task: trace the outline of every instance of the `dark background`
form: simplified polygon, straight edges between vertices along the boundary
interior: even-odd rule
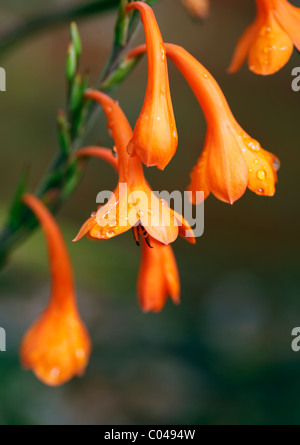
[[[299,195],[300,184],[299,103],[300,94],[291,90],[292,68],[300,65],[299,55],[295,52],[290,62],[277,74],[267,77],[256,76],[245,67],[234,76],[226,73],[237,39],[255,15],[254,1],[211,0],[211,15],[204,24],[191,20],[179,0],[158,0],[155,11],[164,39],[182,45],[201,61],[219,82],[237,119],[247,132],[280,158],[282,164],[275,198],[258,197],[249,191],[231,207],[210,196],[205,204],[205,232],[194,247],[179,239],[174,246],[181,276],[182,304],[176,307],[169,301],[161,314],[143,314],[136,301],[136,281],[140,255],[130,232],[108,242],[94,243],[86,239],[74,245],[71,241],[81,224],[95,207],[95,194],[104,189],[113,189],[117,179],[110,168],[96,159],[90,163],[80,187],[58,215],[74,265],[80,311],[93,340],[93,353],[85,376],[58,388],[47,388],[30,373],[20,369],[18,350],[22,335],[46,304],[50,285],[44,238],[40,230],[14,253],[9,264],[0,275],[0,324],[7,332],[7,352],[0,352],[0,424],[300,424],[300,355],[291,350],[292,328],[300,326]],[[0,93],[0,179],[0,216],[3,221],[18,178],[24,166],[31,165],[31,185],[33,190],[57,148],[56,113],[65,103],[64,61],[68,39],[68,25],[45,32],[20,44],[0,62],[7,72],[7,93]],[[198,104],[181,76],[170,63],[170,82],[179,135],[179,149],[164,173],[149,168],[147,177],[155,190],[184,190],[189,181],[189,173],[202,149],[205,133],[205,122]],[[83,42],[82,68],[90,67],[92,84],[96,82],[109,54],[116,14],[112,13],[78,22]],[[146,85],[147,65],[145,58],[115,94],[134,125],[142,104]],[[4,29],[29,12],[36,12],[66,5],[68,1],[25,1],[0,1],[0,30]],[[106,120],[102,116],[90,141],[113,145],[105,130]],[[141,29],[137,42],[144,41]]]

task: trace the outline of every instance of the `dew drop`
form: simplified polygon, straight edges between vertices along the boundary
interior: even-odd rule
[[[159,122],[161,118],[158,116],[157,119]]]
[[[107,130],[109,135],[112,136],[113,136],[113,132],[111,128],[109,126]]]
[[[272,47],[265,47],[263,50],[264,53],[267,54],[272,51]]]
[[[85,356],[85,351],[82,349],[77,349],[75,355],[76,353],[76,357],[79,359],[83,359]]]
[[[138,210],[137,213],[137,217],[140,218],[144,216],[144,212],[140,210]]]
[[[256,160],[255,158],[254,163],[256,166],[259,162],[259,160],[257,159]]]
[[[154,211],[151,209],[149,209],[148,212],[149,215],[152,216],[154,215]]]
[[[280,167],[280,163],[279,159],[275,159],[273,162],[273,168],[276,170],[274,171],[278,171]]]
[[[205,78],[209,78],[209,76],[205,71],[203,74],[204,79]]]
[[[60,372],[60,368],[56,367],[53,367],[50,372],[51,377],[53,378],[57,378],[60,374],[61,370]]]
[[[259,180],[264,180],[266,176],[266,175],[265,171],[261,170],[258,170],[256,174],[256,175]]]
[[[258,188],[254,191],[259,195],[263,195],[264,193],[264,189],[260,188]]]
[[[165,205],[166,203],[166,202],[162,197],[160,200],[161,205]]]
[[[96,216],[96,212],[92,212],[91,215],[91,217],[95,217]]]
[[[105,236],[109,238],[113,236],[114,236],[115,232],[113,229],[111,229],[107,231],[105,235],[107,235]]]

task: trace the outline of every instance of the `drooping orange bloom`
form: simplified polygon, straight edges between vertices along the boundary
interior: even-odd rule
[[[46,309],[29,329],[23,338],[20,350],[21,363],[24,367],[32,370],[41,381],[50,386],[57,386],[66,382],[76,375],[82,375],[88,363],[91,347],[89,335],[79,315],[76,303],[72,270],[67,250],[59,228],[48,210],[39,199],[32,195],[26,194],[23,198],[24,203],[35,213],[43,228],[47,242],[52,281],[52,286],[50,300]]]
[[[250,70],[257,74],[265,75],[269,75],[274,73],[281,69],[288,61],[292,54],[294,44],[299,51],[300,49],[300,9],[292,5],[286,0],[256,0],[257,14],[255,21],[248,27],[240,39],[238,43],[229,68],[230,73],[236,72],[242,65],[247,56]]]
[[[279,167],[279,160],[272,154],[262,149],[259,143],[248,135],[237,123],[219,86],[213,77],[197,60],[181,47],[171,44],[165,44],[167,51],[167,55],[174,62],[189,84],[198,100],[204,112],[207,124],[207,131],[204,149],[198,161],[191,174],[191,182],[188,188],[192,193],[194,204],[198,203],[196,191],[204,191],[205,198],[212,192],[217,198],[224,202],[233,203],[243,195],[247,187],[258,195],[272,196],[275,192],[275,184],[277,180],[276,172]],[[133,57],[145,51],[145,47],[141,46],[131,51],[128,57]]]
[[[138,278],[138,296],[140,304],[144,312],[152,311],[157,312],[161,311],[169,295],[177,305],[180,301],[180,285],[178,269],[172,248],[161,243],[150,237],[149,242],[151,249],[144,239],[142,241],[142,260]]]
[[[164,44],[152,8],[146,4],[141,2],[134,2],[127,5],[127,10],[136,9],[140,11],[145,33],[145,38],[147,47],[148,65],[148,82],[143,107],[135,126],[133,137],[128,147],[128,152],[132,155],[137,155],[146,166],[157,166],[162,171],[175,154],[178,142],[178,138],[170,93],[167,63]]]
[[[142,227],[138,225],[135,229],[136,240],[139,246],[142,239],[142,258],[137,287],[139,301],[142,308],[145,312],[151,311],[158,312],[162,309],[169,295],[177,305],[180,301],[180,285],[178,269],[173,251],[170,245],[167,246],[146,235]],[[118,172],[118,159],[113,155],[111,150],[106,148],[92,146],[80,149],[77,153],[77,158],[88,157],[97,157],[109,163]]]
[[[139,224],[143,226],[149,235],[164,244],[168,244],[174,241],[179,233],[190,241],[194,243],[193,231],[183,217],[169,207],[165,201],[157,198],[146,181],[144,175],[142,165],[138,157],[130,157],[127,151],[128,143],[132,137],[132,130],[123,112],[117,103],[108,96],[98,91],[92,90],[86,93],[86,97],[98,101],[103,108],[108,121],[108,127],[114,140],[118,156],[119,174],[119,182],[110,200],[88,219],[83,225],[74,241],[78,240],[87,234],[92,238],[99,239],[108,239],[120,234]]]
[[[192,16],[197,18],[204,19],[208,16],[210,7],[209,0],[182,0],[183,5],[187,8],[188,11]]]

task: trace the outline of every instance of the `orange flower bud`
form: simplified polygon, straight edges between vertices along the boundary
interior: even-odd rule
[[[144,238],[142,242],[142,258],[138,281],[138,295],[140,304],[144,312],[152,311],[157,313],[162,309],[169,295],[177,305],[180,301],[180,285],[178,269],[173,251],[171,246],[166,246],[149,237],[150,248]]]
[[[230,65],[228,71],[232,73],[237,71],[242,65],[248,55],[248,61],[249,69],[257,74],[265,75],[269,75],[278,71],[287,63],[291,56],[293,51],[293,44],[300,51],[300,9],[292,5],[286,0],[256,0],[257,10],[257,15],[255,20],[246,30],[239,40]]]
[[[128,151],[131,156],[137,155],[146,166],[157,166],[162,171],[176,153],[178,138],[170,93],[167,63],[165,47],[152,8],[146,4],[138,1],[127,5],[127,10],[139,9],[145,32],[145,37],[147,49],[148,65],[148,80],[146,93],[142,110],[140,115],[136,123],[133,136],[128,146]]]
[[[46,309],[24,335],[20,350],[21,363],[24,367],[32,370],[41,381],[50,386],[57,386],[69,381],[73,376],[83,374],[89,359],[91,347],[89,335],[79,315],[76,303],[72,271],[69,256],[60,230],[48,209],[35,196],[27,194],[23,198],[24,203],[35,213],[43,228],[48,246],[49,258],[52,280],[52,286],[50,300]]]
[[[210,5],[209,4],[209,0],[182,0],[183,5],[187,8],[188,12],[193,16],[197,18],[204,19],[208,16],[209,12]]]

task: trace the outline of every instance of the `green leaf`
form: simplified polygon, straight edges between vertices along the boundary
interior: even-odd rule
[[[29,174],[27,169],[21,175],[18,182],[9,212],[8,216],[7,225],[9,228],[13,229],[18,226],[19,220],[21,216],[24,209],[24,205],[22,201],[22,195],[26,192],[27,188],[28,178]]]
[[[58,132],[59,138],[59,144],[63,155],[68,156],[70,152],[71,145],[71,141],[69,127],[65,114],[62,110],[59,110],[57,117]]]
[[[142,56],[143,55],[130,59],[128,59],[124,58],[119,64],[117,69],[113,71],[107,79],[101,84],[100,89],[103,91],[112,91],[120,85],[130,73],[134,68],[137,64]]]
[[[73,114],[74,114],[79,111],[82,105],[83,99],[84,89],[82,83],[82,79],[80,74],[78,74],[74,77],[71,89],[69,103],[69,107],[72,113]]]
[[[121,0],[120,3],[118,11],[118,15],[115,27],[114,41],[114,45],[117,46],[124,47],[126,43],[127,39],[128,26],[129,22],[129,18],[128,14],[126,10],[126,5],[128,4],[128,0]]]
[[[73,43],[77,59],[78,60],[80,56],[82,51],[82,47],[81,40],[77,25],[75,22],[72,22],[70,26],[70,32],[71,42]]]
[[[77,68],[77,60],[76,51],[73,43],[71,42],[69,45],[67,54],[66,63],[66,77],[69,83],[73,82],[73,80],[76,74]]]

